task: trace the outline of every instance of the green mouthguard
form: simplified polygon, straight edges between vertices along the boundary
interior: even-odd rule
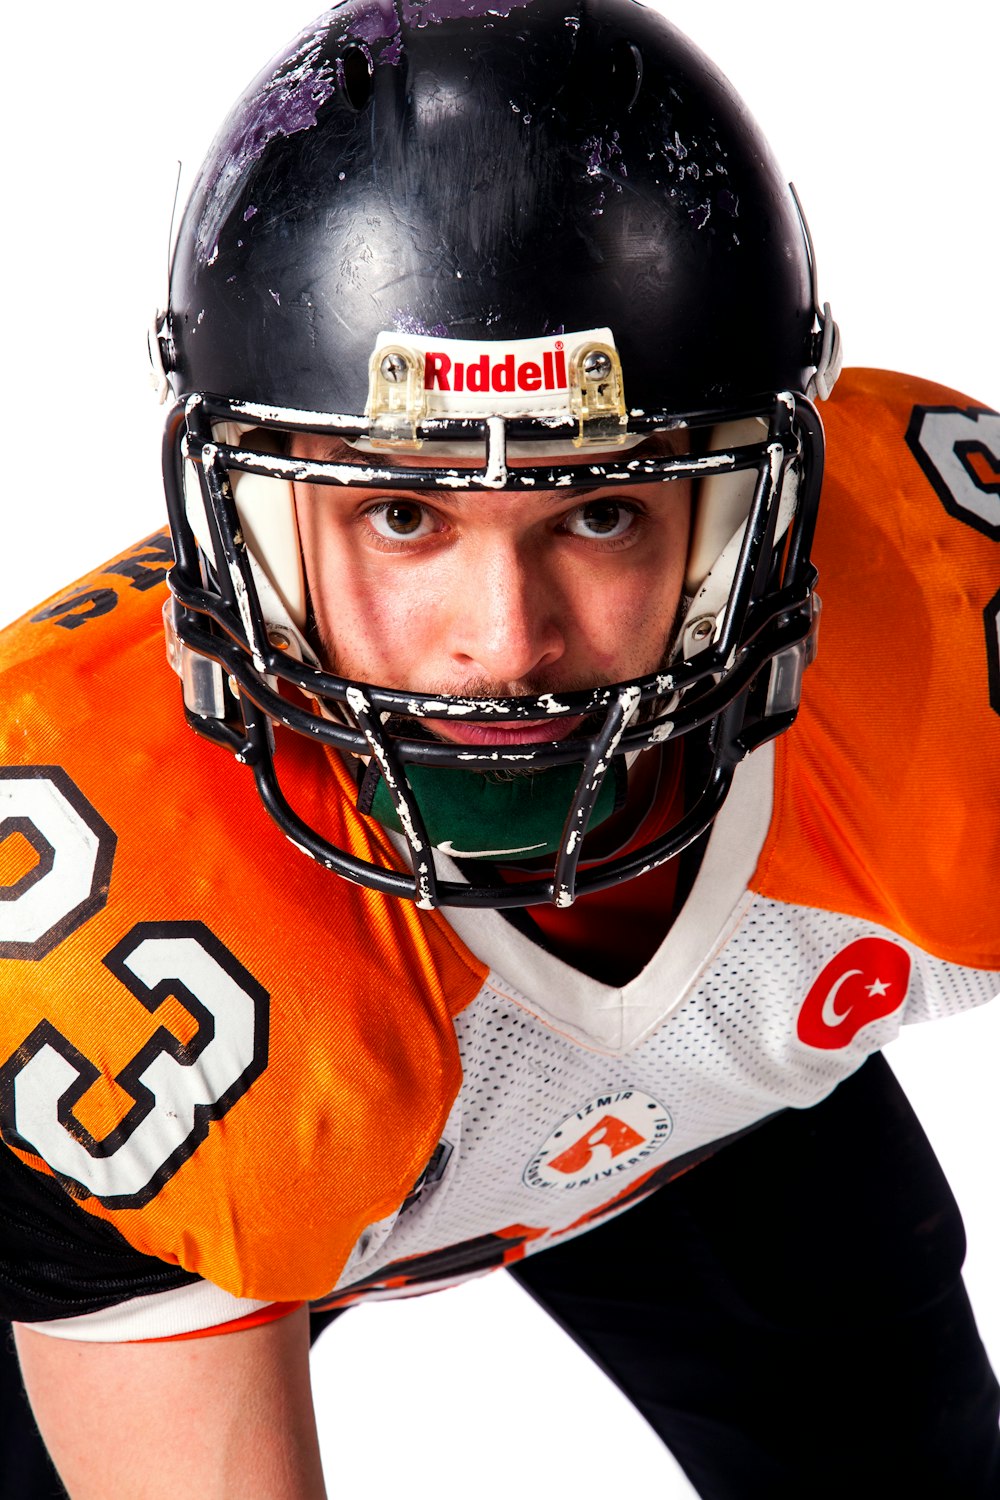
[[[453,857],[476,859],[531,859],[556,852],[560,845],[564,823],[580,778],[580,765],[557,766],[500,780],[494,773],[410,764],[407,768],[408,779],[432,845]],[[371,763],[358,798],[358,809],[388,828],[403,832],[387,784]],[[605,776],[588,828],[594,829],[615,811],[624,782],[624,767],[616,759],[614,771]]]

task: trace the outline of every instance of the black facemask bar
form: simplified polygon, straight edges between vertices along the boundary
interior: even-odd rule
[[[420,439],[483,444],[484,467],[406,467],[399,463],[309,461],[217,442],[216,423],[231,423],[350,439],[366,437],[366,420],[263,407],[196,395],[172,412],[165,440],[164,473],[176,561],[169,580],[173,596],[172,627],[178,651],[219,668],[215,711],[186,713],[192,727],[251,766],[265,808],[287,836],[319,862],[351,881],[428,906],[512,907],[551,902],[566,907],[580,894],[618,883],[677,855],[710,825],[726,797],[736,765],[748,751],[787,728],[795,716],[802,668],[810,659],[816,619],[809,554],[822,478],[823,428],[806,398],[785,392],[738,410],[633,419],[626,430],[638,436],[681,427],[697,437],[714,427],[753,416],[767,422],[767,438],[740,447],[681,455],[590,459],[507,469],[506,443],[573,439],[575,425],[525,420],[429,420],[418,430]],[[291,481],[392,490],[560,489],[576,496],[593,488],[708,476],[755,470],[755,490],[719,638],[695,657],[633,682],[560,695],[477,700],[390,689],[350,681],[303,662],[271,644],[228,476],[240,471]],[[496,770],[498,758],[525,768],[578,763],[581,772],[552,870],[508,886],[486,867],[475,884],[440,878],[406,768],[410,764]],[[272,723],[351,756],[374,757],[391,793],[413,867],[412,874],[362,860],[329,842],[300,818],[285,798],[276,772]],[[673,828],[634,852],[581,869],[586,829],[612,759],[687,736],[701,748],[703,771],[687,811]],[[584,718],[584,733],[566,740],[489,747],[398,736],[399,721],[457,717],[473,722]],[[196,466],[216,564],[209,568],[185,512],[184,463]],[[797,504],[787,536],[774,543],[782,488],[790,463],[798,473]]]

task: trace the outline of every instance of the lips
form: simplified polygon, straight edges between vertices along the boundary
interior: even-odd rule
[[[453,721],[429,720],[428,725],[438,737],[455,743],[473,745],[509,745],[542,743],[565,738],[575,731],[583,721],[581,716],[565,717],[559,716],[543,720],[525,720],[502,726],[494,722],[477,722],[457,723]]]

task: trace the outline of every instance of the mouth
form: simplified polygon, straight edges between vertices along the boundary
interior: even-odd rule
[[[582,715],[541,720],[523,720],[511,725],[477,722],[459,723],[434,719],[426,721],[427,726],[440,738],[457,744],[506,746],[510,745],[544,743],[567,738],[584,722]]]

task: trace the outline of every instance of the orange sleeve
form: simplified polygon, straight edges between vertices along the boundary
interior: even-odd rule
[[[823,608],[817,660],[806,675],[800,719],[776,745],[775,813],[752,885],[767,897],[866,917],[954,963],[987,969],[1000,967],[1000,910],[996,899],[1000,858],[1000,679],[996,676],[1000,626],[1000,450],[996,417],[955,393],[912,378],[865,370],[846,372],[823,416],[828,436],[828,459],[815,550]],[[947,413],[956,439],[948,453],[919,435],[924,413]]]

